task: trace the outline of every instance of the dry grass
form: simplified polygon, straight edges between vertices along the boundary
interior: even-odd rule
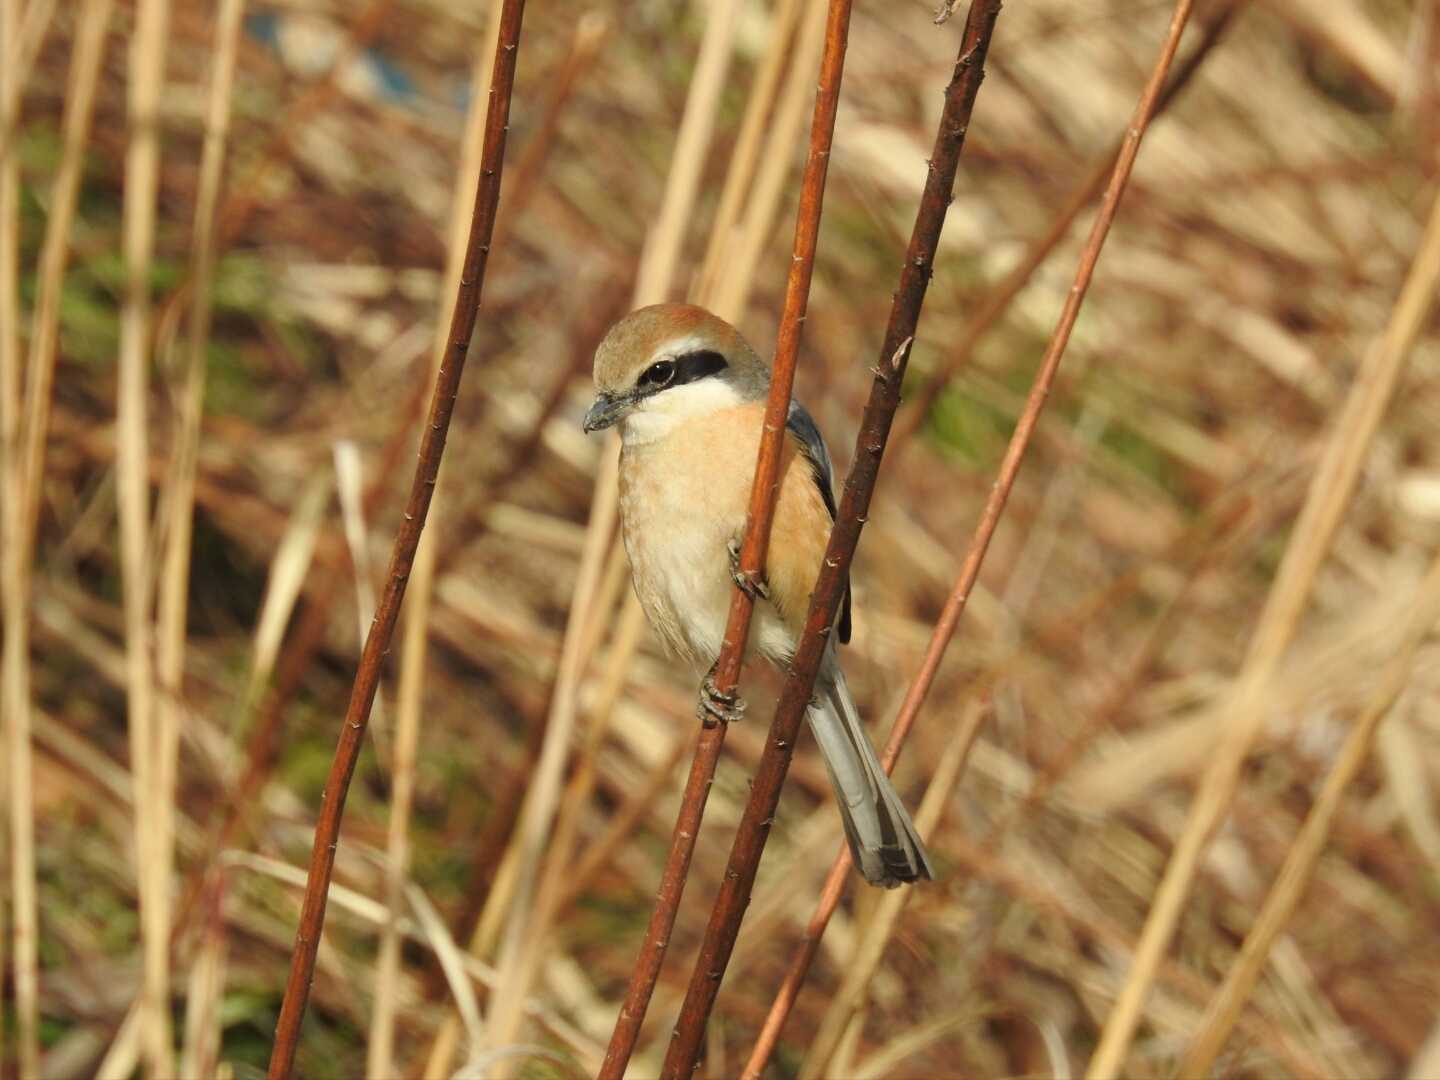
[[[1440,538],[1440,333],[1434,312],[1398,306],[1440,181],[1437,33],[1427,3],[1299,0],[1246,6],[1148,136],[1055,388],[974,594],[896,773],[913,807],[931,791],[939,882],[891,899],[852,887],[835,915],[767,1075],[819,1070],[862,1076],[1074,1075],[1085,1070],[1122,995],[1135,1033],[1095,1065],[1146,1078],[1214,1059],[1225,1076],[1427,1074],[1439,1047],[1440,701],[1435,642],[1410,622]],[[360,573],[373,591],[398,524],[435,328],[451,298],[452,205],[467,205],[464,88],[483,76],[488,4],[249,2],[238,44],[225,158],[216,146],[217,5],[174,0],[160,67],[152,0],[86,4],[4,3],[22,57],[13,205],[0,198],[0,294],[7,243],[18,249],[18,315],[4,321],[6,620],[6,698],[9,837],[34,826],[34,874],[9,842],[3,1069],[69,1077],[164,1066],[253,1077],[267,1059],[321,786],[359,650]],[[635,619],[603,494],[605,448],[579,434],[594,341],[634,298],[704,296],[765,349],[775,340],[822,4],[601,5],[583,26],[563,4],[528,11],[498,231],[474,350],[407,619],[421,609],[386,672],[386,725],[355,776],[298,1069],[305,1076],[471,1071],[565,1076],[598,1068],[652,900],[693,736],[693,685]],[[1123,133],[1173,5],[1030,0],[1001,17],[911,366],[916,389],[966,343],[974,318]],[[856,564],[857,624],[846,667],[866,715],[884,731],[920,660],[1068,286],[1083,236],[1067,235],[993,323],[883,474]],[[858,0],[796,392],[848,457],[963,15],[937,29],[932,2]],[[802,743],[710,1034],[712,1076],[745,1061],[840,839],[822,767]],[[633,1076],[656,1070],[761,744],[775,680],[746,673],[753,723],[731,730]],[[41,467],[33,560],[15,558],[27,467]],[[1344,403],[1384,358],[1395,386],[1362,417]],[[358,447],[360,485],[348,480],[349,540],[333,464],[339,440]],[[987,687],[991,711],[963,767],[953,736]],[[27,885],[35,886],[36,1024],[27,1022]],[[1336,493],[1354,483],[1316,528],[1299,522],[1312,483]],[[1366,360],[1395,316],[1412,317],[1413,341]],[[158,108],[154,165],[126,98]],[[1158,887],[1183,859],[1172,919],[1152,914]],[[167,781],[166,715],[179,722],[173,799]],[[194,535],[175,529],[191,460]],[[83,120],[85,70],[98,79],[93,122]],[[1346,461],[1326,464],[1337,431],[1352,432]],[[213,318],[189,314],[210,277]],[[390,66],[345,43],[357,28]],[[1199,776],[1223,758],[1234,789]],[[265,36],[283,15],[289,60]],[[1123,988],[1140,955],[1155,977]]]

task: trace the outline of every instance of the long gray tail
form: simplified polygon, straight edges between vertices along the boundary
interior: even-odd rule
[[[844,827],[855,862],[868,882],[889,888],[933,875],[929,860],[910,817],[880,763],[860,719],[832,646],[823,661],[816,685],[816,700],[806,715],[820,748],[836,793]]]

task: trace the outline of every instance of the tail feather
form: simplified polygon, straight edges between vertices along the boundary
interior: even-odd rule
[[[914,824],[879,761],[851,697],[837,659],[832,652],[826,657],[816,684],[817,699],[807,714],[835,789],[847,839],[858,868],[869,883],[890,887],[933,876],[932,868]]]

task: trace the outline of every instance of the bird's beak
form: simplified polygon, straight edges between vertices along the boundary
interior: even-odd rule
[[[608,428],[620,421],[628,413],[634,402],[629,395],[601,393],[596,399],[586,414],[583,423],[583,429],[587,434]]]

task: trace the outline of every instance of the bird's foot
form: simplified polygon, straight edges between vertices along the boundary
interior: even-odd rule
[[[767,582],[762,574],[748,574],[740,569],[740,542],[732,538],[727,545],[733,582],[754,601],[770,599],[770,590]]]
[[[743,719],[745,704],[736,691],[722,692],[715,681],[715,670],[713,666],[702,681],[697,710],[697,717],[705,728],[715,727],[717,723],[734,723]]]

